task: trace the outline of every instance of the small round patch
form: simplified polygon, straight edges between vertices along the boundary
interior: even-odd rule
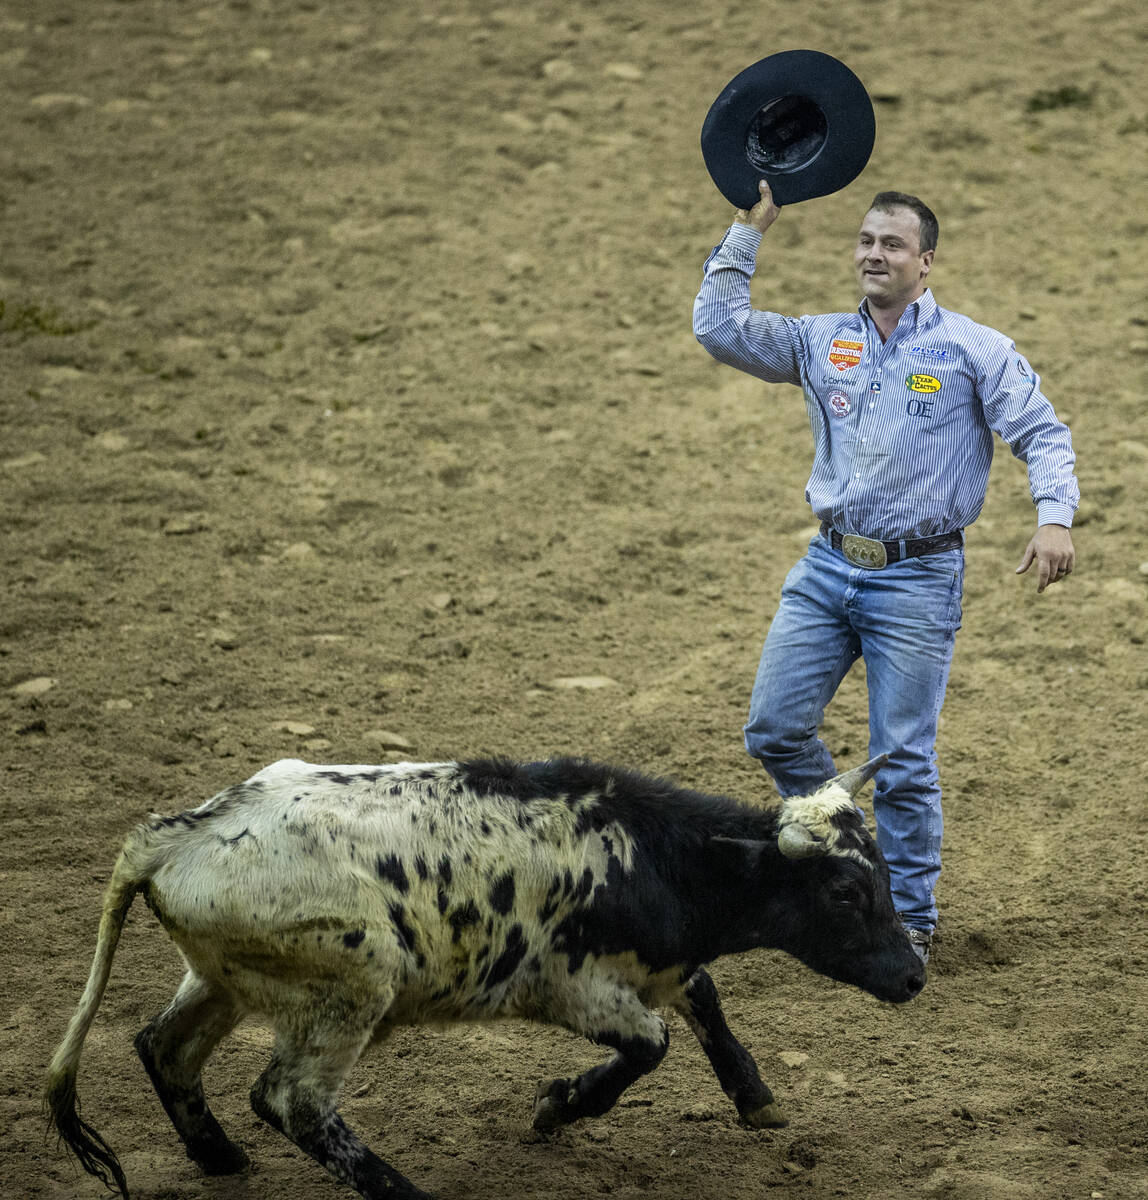
[[[850,413],[852,406],[851,398],[845,391],[835,390],[828,393],[827,402],[834,417],[843,418]]]

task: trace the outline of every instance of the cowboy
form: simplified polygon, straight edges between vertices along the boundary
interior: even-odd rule
[[[761,761],[783,796],[805,793],[836,773],[829,751],[817,734],[824,709],[854,661],[865,658],[869,701],[870,755],[888,754],[890,760],[878,775],[873,801],[878,842],[889,864],[894,902],[921,959],[927,962],[937,918],[934,890],[941,868],[942,812],[934,743],[962,606],[965,530],[982,510],[996,433],[1026,465],[1038,523],[1016,572],[1036,568],[1037,592],[1066,579],[1076,564],[1070,528],[1079,497],[1070,435],[1041,391],[1039,378],[1008,337],[938,305],[928,285],[938,238],[938,220],[920,199],[900,192],[878,193],[861,223],[852,260],[862,300],[857,311],[793,318],[751,307],[750,284],[763,236],[780,215],[769,182],[762,178],[754,206],[737,209],[733,224],[707,261],[694,309],[694,334],[713,357],[770,383],[792,383],[803,389],[816,447],[805,496],[821,525],[806,554],[789,573],[761,655],[744,732],[747,751]]]

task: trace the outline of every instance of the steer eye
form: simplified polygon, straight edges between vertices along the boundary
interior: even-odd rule
[[[835,906],[845,908],[855,908],[861,905],[864,897],[862,889],[855,881],[848,879],[839,879],[831,882],[827,890],[828,897]]]

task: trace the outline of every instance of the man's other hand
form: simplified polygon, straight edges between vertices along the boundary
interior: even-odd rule
[[[1048,585],[1063,581],[1075,568],[1075,552],[1069,528],[1061,525],[1049,524],[1039,527],[1027,547],[1016,574],[1026,573],[1035,561],[1037,568],[1037,592],[1042,593]]]

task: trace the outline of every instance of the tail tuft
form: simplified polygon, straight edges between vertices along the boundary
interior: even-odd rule
[[[57,1130],[60,1138],[74,1154],[85,1171],[99,1179],[111,1191],[118,1190],[124,1200],[129,1200],[126,1178],[116,1155],[100,1134],[79,1117],[74,1075],[62,1075],[52,1081],[45,1093],[45,1103],[50,1124]]]

